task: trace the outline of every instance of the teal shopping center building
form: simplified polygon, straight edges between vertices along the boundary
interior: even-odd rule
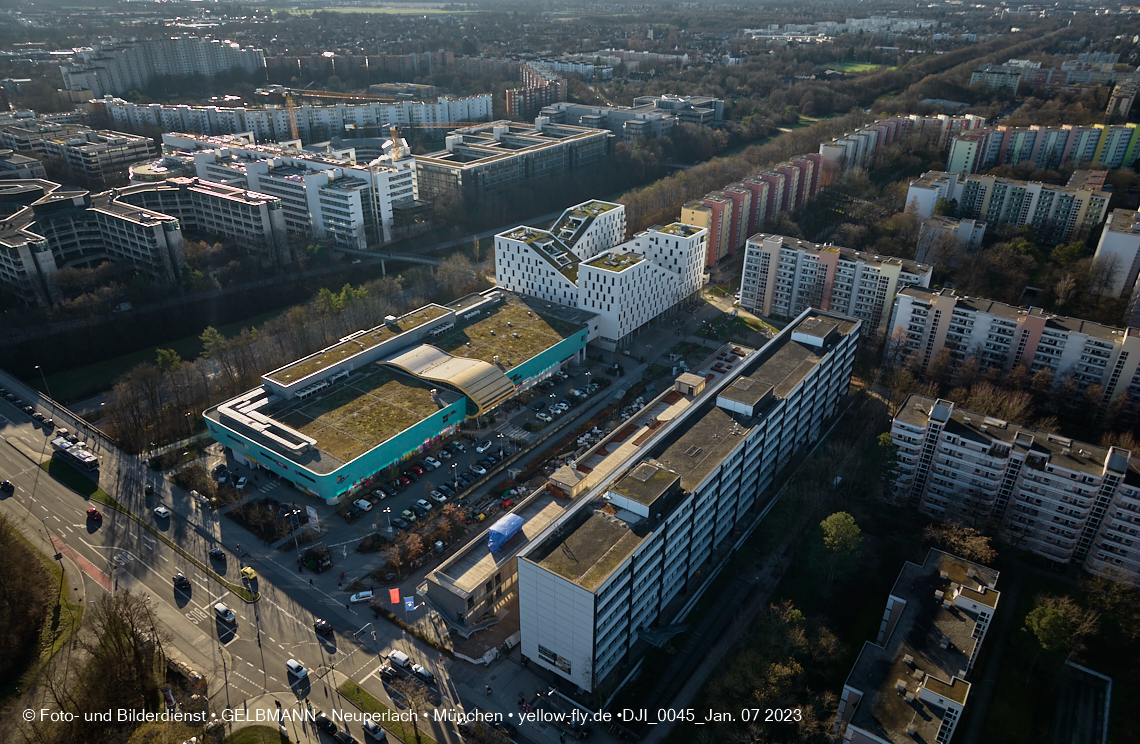
[[[491,414],[502,404],[571,363],[583,362],[593,314],[494,289],[446,305],[430,304],[398,317],[390,316],[376,328],[359,331],[318,352],[263,375],[261,386],[203,412],[212,439],[231,449],[236,461],[276,473],[303,491],[333,505],[384,483],[385,470],[417,457],[453,433],[466,418]]]

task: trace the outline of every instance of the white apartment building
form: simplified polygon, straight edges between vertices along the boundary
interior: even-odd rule
[[[1077,563],[1093,573],[1122,572],[1133,582],[1140,581],[1140,462],[1122,447],[1103,448],[957,408],[953,402],[912,395],[896,416],[890,435],[899,448],[895,488],[896,499],[910,503],[939,520],[956,519],[971,525],[993,527],[1010,542],[1059,564]]]
[[[1119,297],[1127,293],[1131,293],[1140,275],[1140,212],[1123,209],[1116,209],[1107,217],[1093,260],[1105,270],[1110,272],[1110,277],[1104,293],[1112,297]]]
[[[517,553],[521,652],[535,663],[584,690],[594,690],[616,670],[639,638],[639,632],[658,620],[690,580],[753,508],[765,509],[774,497],[772,483],[784,466],[817,441],[848,387],[861,322],[839,315],[809,309],[757,351],[725,348],[708,375],[683,374],[648,426],[613,448],[630,454],[600,460],[601,473],[591,470],[576,503]],[[664,405],[674,398],[685,405]]]
[[[865,643],[844,685],[835,722],[843,732],[843,744],[897,744],[910,741],[950,743],[969,697],[971,686],[966,680],[977,658],[1001,597],[995,589],[998,571],[931,548],[921,565],[907,561],[890,592],[875,642]]]
[[[281,199],[287,230],[292,233],[331,240],[336,246],[360,250],[392,240],[394,222],[393,205],[416,199],[415,165],[402,138],[393,146],[389,143],[386,154],[366,164],[357,162],[352,147],[329,154],[315,154],[301,150],[297,141],[273,145],[255,145],[251,133],[225,137],[208,137],[183,134],[163,134],[163,144],[167,155],[191,166],[199,178],[273,195]]]
[[[389,126],[460,124],[490,120],[493,114],[491,93],[461,98],[443,96],[434,102],[411,100],[388,102],[340,103],[328,106],[296,105],[293,114],[301,140],[307,143],[343,136],[347,133],[385,133]],[[252,132],[257,142],[278,142],[292,139],[290,115],[286,106],[235,107],[146,104],[135,104],[109,95],[91,102],[105,110],[108,117],[117,126],[130,129],[157,128],[172,132],[186,132],[210,136],[232,135]]]
[[[1088,321],[1050,314],[1038,308],[1023,309],[988,300],[960,296],[949,290],[935,291],[920,287],[908,287],[899,293],[890,323],[888,353],[902,352],[911,356],[923,371],[945,348],[956,365],[973,356],[982,368],[994,368],[1007,371],[1023,364],[1032,375],[1048,368],[1058,384],[1068,375],[1082,388],[1100,384],[1104,391],[1101,405],[1094,415],[1099,418],[1110,404],[1125,395],[1140,401],[1140,328],[1119,329]]]
[[[909,260],[870,254],[827,244],[819,244],[779,235],[757,234],[747,241],[740,291],[740,306],[756,314],[767,316],[794,317],[811,306],[859,318],[871,328],[885,327],[889,320],[894,298],[901,289],[914,285],[929,287],[932,267]]]
[[[1036,238],[1039,242],[1054,245],[1070,241],[1073,236],[1086,233],[1104,220],[1111,194],[1098,188],[1061,186],[1015,180],[998,177],[930,171],[909,184],[907,206],[915,205],[919,215],[925,218],[931,217],[940,198],[957,202],[957,217],[984,220],[990,228],[1009,224],[1017,228],[1028,224],[1034,228]]]
[[[700,290],[708,231],[679,223],[651,228],[622,243],[625,230],[624,206],[595,200],[568,209],[549,231],[524,226],[496,235],[496,283],[505,289],[597,314],[590,322],[589,339],[610,350],[626,346],[635,331]]]
[[[75,51],[73,62],[60,66],[65,90],[73,91],[90,91],[95,98],[145,89],[154,77],[162,75],[184,76],[193,75],[213,76],[220,72],[240,68],[253,73],[266,68],[263,50],[240,46],[236,43],[209,38],[187,37],[174,37],[163,39],[103,44]]]
[[[955,265],[960,256],[976,252],[981,246],[985,234],[986,222],[970,219],[960,219],[944,216],[935,216],[923,220],[916,248],[916,260],[922,263],[934,265],[943,256],[937,255],[947,250],[947,244],[952,247],[953,255],[948,264]]]

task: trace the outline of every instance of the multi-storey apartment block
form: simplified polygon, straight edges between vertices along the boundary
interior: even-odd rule
[[[447,136],[445,150],[415,156],[418,190],[423,199],[435,199],[442,196],[464,197],[474,200],[522,187],[534,180],[563,177],[590,169],[603,161],[608,151],[610,132],[553,123],[539,116],[533,126],[500,120],[486,125],[459,129]]]
[[[988,88],[1005,90],[1011,93],[1016,93],[1018,87],[1021,82],[1025,69],[1021,67],[1003,65],[985,64],[974,71],[971,75],[970,86],[983,85]]]
[[[55,159],[69,166],[78,177],[93,185],[126,178],[130,164],[157,155],[157,149],[150,138],[107,130],[94,130],[82,125],[62,124],[37,119],[0,124],[0,146],[30,157]]]
[[[1055,169],[1065,164],[1088,165],[1106,168],[1131,167],[1139,153],[1140,131],[1136,124],[1096,125],[1066,125],[1051,127],[1035,125],[1028,127],[998,127],[991,129],[979,129],[961,134],[952,140],[946,171],[961,174],[976,173],[997,166],[1031,162],[1038,168]]]
[[[845,744],[897,744],[910,741],[947,743],[951,741],[972,687],[965,679],[973,667],[1001,597],[995,589],[998,571],[931,548],[922,564],[906,562],[891,591],[875,642],[866,641],[844,685],[836,720]]]
[[[1048,314],[1038,308],[1023,309],[988,300],[958,296],[951,290],[936,291],[913,285],[899,292],[890,323],[891,353],[908,355],[919,368],[925,370],[933,359],[946,349],[955,365],[973,356],[981,367],[1008,371],[1020,365],[1027,367],[1030,375],[1048,369],[1058,384],[1068,375],[1083,389],[1097,384],[1103,388],[1102,404],[1095,415],[1101,416],[1108,405],[1125,395],[1140,401],[1140,330],[1114,328],[1089,321]]]
[[[65,89],[72,91],[90,91],[92,97],[98,98],[108,94],[118,95],[134,89],[143,91],[154,77],[164,75],[182,76],[199,75],[210,76],[237,68],[256,73],[266,68],[263,50],[244,47],[232,42],[208,38],[188,37],[171,38],[95,46],[77,51],[73,62],[60,67]]]
[[[163,134],[163,143],[167,156],[186,164],[202,179],[223,183],[273,195],[280,198],[288,232],[330,240],[338,247],[363,250],[372,245],[389,241],[393,238],[394,206],[416,199],[415,165],[402,138],[389,144],[384,155],[366,163],[357,163],[353,149],[321,154],[305,152],[296,141],[279,145],[255,145],[251,133],[242,136],[208,137],[179,134]]]
[[[407,100],[390,102],[341,103],[325,106],[298,103],[291,114],[286,106],[231,107],[160,104],[137,104],[109,96],[91,101],[96,108],[102,108],[115,126],[131,129],[155,128],[170,132],[185,132],[210,136],[234,135],[252,132],[257,143],[267,143],[291,140],[292,123],[296,123],[299,139],[307,143],[343,136],[350,132],[354,136],[387,134],[390,126],[457,124],[491,120],[492,116],[492,95],[486,94],[461,98],[443,96],[434,101]]]
[[[643,325],[700,291],[708,231],[681,223],[651,228],[624,242],[624,206],[594,200],[571,208],[547,231],[524,226],[496,235],[496,283],[507,290],[595,313],[589,324],[589,339],[608,349],[627,346],[631,335]]]
[[[1091,572],[1122,574],[1135,583],[1140,577],[1140,462],[1122,447],[1103,448],[957,408],[953,402],[912,395],[896,416],[890,435],[899,448],[895,487],[896,499],[916,505],[921,511],[939,520],[956,519],[975,526],[993,526],[1008,541],[1060,564],[1078,563]]]
[[[968,219],[959,219],[943,216],[936,216],[923,220],[916,248],[916,261],[933,265],[940,259],[945,259],[944,255],[937,255],[946,250],[948,242],[953,248],[953,254],[948,264],[955,265],[959,256],[975,252],[981,247],[987,223],[981,221]]]
[[[887,326],[895,296],[903,288],[914,285],[929,287],[932,267],[909,260],[874,255],[830,245],[820,245],[784,236],[757,234],[748,240],[740,290],[740,307],[764,316],[795,317],[809,307],[816,307],[858,318],[874,329]]]
[[[629,437],[587,454],[578,461],[590,469],[576,471],[585,481],[578,491],[577,501],[517,554],[522,653],[538,665],[585,690],[595,690],[612,674],[637,641],[641,630],[670,618],[661,616],[752,507],[762,510],[774,497],[773,481],[786,464],[817,441],[840,400],[847,393],[860,322],[848,317],[812,310],[803,313],[758,351],[726,347],[706,374],[683,374],[672,389],[652,404],[651,416],[638,416],[618,438]],[[571,473],[562,482],[583,482]]]
[[[12,150],[0,149],[0,179],[41,179],[46,178],[46,171],[39,159],[19,154]]]
[[[523,87],[519,88],[511,88],[506,91],[507,115],[517,119],[532,119],[543,107],[566,100],[567,88],[566,81],[549,68],[535,62],[528,62],[521,65]]]
[[[993,176],[965,175],[931,170],[910,184],[907,197],[908,208],[913,204],[922,218],[930,218],[939,200],[944,199],[957,203],[957,217],[985,221],[990,229],[1008,224],[1016,228],[1031,224],[1038,242],[1052,245],[1067,242],[1077,235],[1086,233],[1104,220],[1110,196],[1108,192],[1091,188],[1077,188],[1014,180]]]
[[[1095,262],[1109,273],[1104,293],[1114,298],[1132,291],[1140,274],[1140,212],[1123,209],[1116,209],[1107,217],[1094,257]]]
[[[822,185],[830,185],[839,175],[857,167],[866,169],[870,166],[877,151],[910,134],[918,134],[937,143],[940,148],[946,147],[954,134],[979,128],[984,125],[986,119],[973,115],[955,116],[941,115],[930,117],[913,115],[880,120],[821,144],[818,152],[823,158]]]

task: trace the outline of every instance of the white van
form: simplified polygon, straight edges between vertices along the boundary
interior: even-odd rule
[[[364,603],[371,602],[373,595],[373,591],[367,590],[351,595],[350,600],[351,603]]]
[[[410,658],[405,653],[395,650],[388,654],[388,660],[394,665],[404,669],[409,669],[411,665]]]

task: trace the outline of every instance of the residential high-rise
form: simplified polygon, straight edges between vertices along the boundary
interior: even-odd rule
[[[678,222],[664,227],[655,226],[622,243],[625,229],[624,206],[594,200],[571,208],[557,221],[550,232],[523,226],[496,235],[496,283],[505,289],[596,314],[589,322],[589,339],[608,349],[626,347],[632,334],[649,321],[670,310],[699,291],[706,252],[707,230]]]
[[[1097,385],[1103,389],[1100,406],[1090,416],[1101,417],[1109,405],[1125,395],[1140,401],[1140,329],[1119,329],[1088,321],[1050,314],[1038,308],[1023,309],[988,300],[960,296],[947,289],[936,291],[912,285],[898,294],[889,328],[890,353],[908,355],[924,371],[943,350],[948,351],[952,362],[958,365],[972,356],[981,367],[1008,371],[1024,365],[1031,375],[1049,369],[1057,385],[1068,376],[1082,389]]]
[[[670,622],[671,604],[740,522],[766,507],[777,494],[773,485],[785,466],[807,452],[820,437],[849,384],[861,322],[836,314],[808,309],[758,351],[727,346],[696,374],[684,374],[645,413],[628,422],[618,440],[583,455],[575,471],[586,478],[574,504],[538,534],[529,534],[517,558],[521,652],[549,672],[584,690],[597,690],[627,656],[645,629]],[[569,473],[561,481],[583,482]]]
[[[65,89],[71,91],[89,91],[94,99],[108,94],[117,95],[147,88],[153,78],[161,75],[180,76],[202,75],[208,77],[237,68],[256,74],[265,70],[265,59],[263,50],[240,46],[235,42],[190,36],[100,45],[76,51],[73,62],[60,66]]]
[[[914,205],[923,219],[931,217],[938,202],[943,199],[956,203],[958,217],[985,221],[990,230],[1008,224],[1015,228],[1032,225],[1037,241],[1051,245],[1067,242],[1077,235],[1086,233],[1100,224],[1104,219],[1110,196],[1108,192],[1091,188],[1077,188],[1014,180],[995,176],[965,175],[931,170],[910,184],[907,196],[907,207]]]
[[[843,741],[852,744],[898,744],[909,741],[950,743],[969,697],[971,685],[966,679],[977,658],[1001,597],[995,589],[998,571],[931,548],[921,565],[907,561],[891,590],[875,642],[865,643],[844,685],[836,721],[844,732]]]
[[[1136,545],[1140,521],[1140,461],[1124,448],[1101,447],[958,408],[952,401],[911,395],[894,419],[890,436],[899,449],[894,492],[898,502],[909,502],[934,519],[954,520],[976,527],[988,526],[997,529],[1004,539],[1057,564],[1077,563],[1093,573],[1120,572],[1134,582],[1140,579],[1140,546]]]
[[[521,65],[523,87],[506,89],[506,104],[508,116],[518,119],[532,119],[543,107],[566,100],[567,90],[566,81],[548,68],[538,63],[528,62]]]
[[[734,201],[725,196],[722,192],[711,192],[706,195],[683,205],[681,216],[682,223],[702,228],[708,231],[708,251],[705,262],[708,267],[714,267],[729,254],[729,247],[733,221]]]
[[[757,234],[748,240],[740,290],[740,307],[763,316],[795,317],[809,307],[816,307],[858,318],[866,323],[869,329],[885,327],[889,319],[894,298],[900,290],[911,285],[929,286],[932,267],[909,260],[870,254],[825,244],[821,245],[779,235]]]
[[[339,247],[363,250],[372,245],[389,241],[393,238],[394,205],[416,199],[415,164],[404,141],[388,142],[385,154],[367,163],[357,163],[352,148],[333,153],[317,154],[300,149],[297,141],[274,145],[256,145],[250,132],[242,136],[210,137],[171,133],[162,135],[166,155],[193,168],[200,179],[224,183],[274,195],[281,199],[288,231],[295,234],[328,239]]]
[[[921,263],[935,265],[942,261],[952,266],[957,264],[961,256],[976,252],[981,246],[987,224],[981,221],[968,219],[959,219],[943,216],[936,216],[923,220],[916,248],[915,259]]]

